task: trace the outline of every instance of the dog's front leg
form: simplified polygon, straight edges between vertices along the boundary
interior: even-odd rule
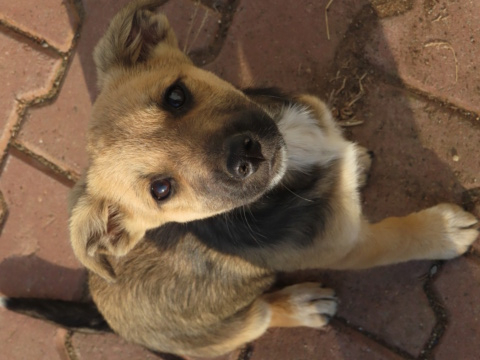
[[[471,228],[479,222],[473,215],[462,210],[459,206],[452,204],[442,204],[402,217],[391,217],[374,224],[364,223],[357,242],[345,257],[335,264],[334,268],[341,269],[358,269],[412,260],[431,259],[449,259],[460,255],[467,251],[469,246],[477,239],[478,229]]]

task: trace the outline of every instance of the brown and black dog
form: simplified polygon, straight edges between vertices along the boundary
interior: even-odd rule
[[[88,137],[89,167],[72,194],[70,226],[72,246],[78,258],[90,271],[90,293],[101,315],[96,315],[97,324],[105,319],[109,327],[124,338],[153,350],[187,355],[212,356],[226,353],[262,335],[270,327],[323,327],[336,310],[334,290],[323,288],[317,283],[302,283],[270,292],[277,273],[313,268],[332,269],[359,269],[417,259],[449,259],[464,253],[477,237],[476,218],[455,205],[443,204],[400,218],[388,218],[376,224],[369,224],[362,215],[358,189],[364,184],[371,160],[367,150],[344,139],[325,104],[316,97],[308,95],[286,95],[273,89],[252,89],[241,91],[213,74],[198,68],[179,50],[175,36],[164,16],[155,12],[155,1],[135,1],[116,15],[94,52],[101,92],[94,106]],[[77,324],[68,316],[68,303],[42,302],[44,316],[33,300],[3,299],[5,307],[33,314],[72,328],[89,327]],[[96,311],[95,306],[87,305],[84,316]]]

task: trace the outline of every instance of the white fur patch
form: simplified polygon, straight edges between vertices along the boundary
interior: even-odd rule
[[[288,167],[289,170],[308,171],[313,165],[326,165],[342,156],[347,143],[341,137],[335,136],[327,136],[320,127],[316,118],[312,116],[311,112],[304,107],[297,105],[284,108],[280,121],[277,125],[286,143]]]
[[[287,162],[288,164],[287,157],[287,152],[285,146],[281,148],[281,165],[280,169],[276,175],[273,178],[270,183],[269,188],[270,189],[276,186],[281,180],[285,174],[287,169]]]

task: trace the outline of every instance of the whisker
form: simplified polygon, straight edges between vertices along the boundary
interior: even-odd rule
[[[301,196],[297,194],[293,191],[283,184],[281,184],[285,189],[295,196],[305,201],[312,202],[314,202],[314,200],[308,199]]]
[[[258,245],[262,246],[264,244],[260,241],[254,236],[256,233],[252,228],[249,223],[245,212],[245,207],[243,206],[240,208],[242,209],[243,219],[245,220],[245,224],[246,224],[249,230],[249,234],[255,241]],[[264,237],[266,237],[260,234],[256,234]]]
[[[189,54],[192,47],[195,43],[200,33],[204,26],[209,15],[209,12],[206,10],[205,9],[205,13],[201,23],[193,39],[188,48],[186,53]]]

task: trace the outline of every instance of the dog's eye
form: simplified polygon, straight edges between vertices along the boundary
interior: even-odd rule
[[[152,197],[156,200],[159,201],[165,200],[170,195],[171,191],[171,184],[170,180],[166,179],[162,179],[160,180],[156,180],[151,183],[151,189],[150,189]]]
[[[179,109],[180,108],[185,104],[186,98],[185,92],[183,88],[179,85],[173,85],[166,91],[165,96],[165,101],[167,104],[175,109]]]

